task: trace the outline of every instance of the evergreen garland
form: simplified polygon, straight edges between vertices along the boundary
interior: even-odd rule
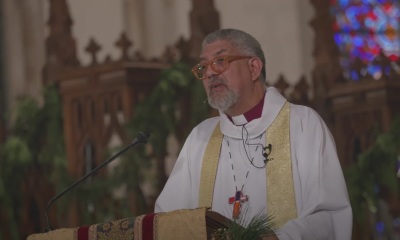
[[[229,221],[227,224],[227,228],[222,228],[215,231],[212,235],[212,240],[261,240],[267,237],[271,237],[275,235],[276,227],[273,221],[273,216],[261,212],[257,214],[251,219],[248,218],[248,208],[245,208],[242,217],[237,220],[233,221]]]
[[[399,179],[396,174],[399,168],[400,158],[400,118],[396,118],[392,123],[390,129],[387,133],[382,133],[376,138],[376,142],[370,149],[359,156],[357,162],[343,171],[345,175],[353,212],[354,218],[356,222],[362,225],[366,224],[365,220],[370,212],[376,212],[378,199],[384,197],[382,190],[394,194],[391,196],[399,196],[400,192],[400,188]]]
[[[31,98],[25,98],[21,99],[18,105],[14,123],[10,130],[10,135],[4,144],[0,148],[0,205],[3,210],[7,211],[8,225],[13,239],[20,239],[18,230],[20,217],[21,206],[23,201],[20,188],[23,181],[29,181],[26,177],[29,172],[44,172],[49,173],[42,177],[49,177],[45,181],[56,183],[62,181],[65,170],[66,166],[63,138],[61,112],[61,107],[59,97],[54,87],[50,87],[44,90],[44,104],[41,108],[38,103]]]
[[[139,184],[147,181],[151,182],[155,189],[154,195],[157,196],[159,192],[165,183],[166,177],[164,163],[168,151],[167,146],[167,139],[173,135],[178,139],[178,145],[182,146],[184,140],[192,128],[209,115],[210,109],[208,105],[203,102],[206,97],[201,81],[195,79],[191,72],[190,68],[186,63],[178,62],[161,72],[159,81],[150,94],[135,107],[134,116],[127,124],[127,129],[130,136],[134,136],[140,131],[149,130],[151,134],[149,141],[145,148],[141,147],[124,155],[125,160],[122,162],[122,166],[117,169],[116,176],[123,182],[127,183],[127,189],[136,189],[136,203],[140,205],[144,213],[153,211],[154,199],[146,201],[144,197],[140,192],[140,188]],[[185,112],[189,112],[189,119],[181,115]],[[149,170],[153,166],[152,171]]]

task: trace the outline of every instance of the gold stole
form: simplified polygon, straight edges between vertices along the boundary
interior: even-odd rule
[[[277,117],[266,131],[266,145],[271,144],[273,148],[269,156],[270,161],[266,164],[267,192],[267,206],[268,214],[273,216],[275,225],[279,228],[284,225],[288,221],[297,217],[296,203],[295,198],[292,168],[290,142],[290,103],[287,101],[280,111]],[[201,176],[199,194],[199,207],[211,207],[212,203],[215,180],[223,137],[218,123],[213,132],[205,151],[202,164]]]

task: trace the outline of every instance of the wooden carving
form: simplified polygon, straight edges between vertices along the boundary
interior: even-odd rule
[[[76,42],[72,35],[72,22],[66,0],[49,0],[50,11],[50,15],[48,23],[49,29],[49,35],[46,41],[46,62],[44,70],[44,80],[46,84],[51,82],[51,75],[55,72],[66,67],[76,67],[80,64],[77,58],[76,51]]]
[[[189,54],[187,58],[192,60],[197,59],[201,51],[201,43],[205,36],[210,33],[220,28],[220,24],[219,15],[214,6],[214,0],[192,0],[192,9],[190,13],[190,25],[191,33],[189,46],[190,50]]]

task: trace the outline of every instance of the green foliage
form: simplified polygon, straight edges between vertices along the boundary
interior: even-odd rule
[[[11,234],[18,239],[18,229],[21,204],[23,200],[20,187],[23,181],[30,181],[27,179],[28,173],[49,171],[49,182],[54,181],[59,176],[58,171],[54,171],[55,168],[65,171],[65,158],[62,129],[61,109],[60,100],[54,87],[48,87],[44,93],[44,104],[41,108],[36,101],[30,98],[25,98],[21,99],[17,107],[15,119],[11,128],[10,135],[7,140],[0,148],[0,203],[2,207],[7,212]]]
[[[266,236],[273,235],[276,228],[275,224],[273,222],[273,217],[260,212],[260,213],[256,215],[248,222],[246,222],[246,218],[242,218],[237,221],[232,221],[228,222],[228,229],[220,229],[216,231],[213,235],[213,240],[260,240]],[[246,212],[243,214],[246,215]]]
[[[158,82],[149,95],[136,106],[133,119],[126,125],[130,136],[134,136],[140,131],[147,130],[151,131],[150,144],[152,147],[151,156],[146,152],[144,148],[139,148],[125,155],[126,160],[123,167],[119,168],[118,176],[124,179],[128,184],[130,190],[138,187],[138,182],[144,182],[145,173],[143,171],[144,167],[149,167],[152,161],[148,161],[150,157],[156,160],[164,160],[166,154],[167,142],[167,138],[174,133],[178,140],[183,140],[188,134],[192,127],[208,116],[209,110],[208,104],[201,103],[206,97],[201,81],[196,80],[192,74],[189,67],[185,63],[179,62],[174,64],[169,68],[162,71]],[[147,178],[152,180],[156,187],[165,184],[159,179],[152,177]],[[182,116],[185,112],[187,116]]]
[[[145,129],[150,130],[154,133],[151,137],[152,144],[158,146],[155,150],[157,154],[164,154],[161,150],[165,148],[165,141],[169,134],[174,133],[182,125],[187,125],[184,121],[188,120],[178,117],[183,109],[179,109],[179,101],[185,97],[189,97],[187,100],[191,101],[190,108],[191,112],[191,116],[189,128],[196,124],[208,114],[209,110],[208,105],[200,103],[206,97],[200,81],[196,80],[192,74],[189,67],[184,63],[178,62],[162,72],[158,83],[152,91],[135,109],[135,116],[128,124],[129,131],[132,136],[138,132]]]
[[[344,170],[350,198],[353,210],[354,218],[358,223],[363,224],[368,214],[368,210],[375,213],[377,209],[377,201],[379,197],[382,197],[381,190],[384,190],[396,195],[400,194],[400,188],[398,179],[396,176],[396,164],[400,155],[400,118],[392,122],[391,128],[387,133],[383,133],[378,136],[374,145],[367,151],[361,154],[355,164]]]

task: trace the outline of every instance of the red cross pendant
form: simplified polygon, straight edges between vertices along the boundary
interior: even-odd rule
[[[232,218],[234,219],[238,219],[239,217],[241,205],[242,202],[247,202],[248,200],[248,196],[243,194],[241,191],[236,191],[235,196],[229,198],[229,204],[234,204],[233,207],[233,211]]]

